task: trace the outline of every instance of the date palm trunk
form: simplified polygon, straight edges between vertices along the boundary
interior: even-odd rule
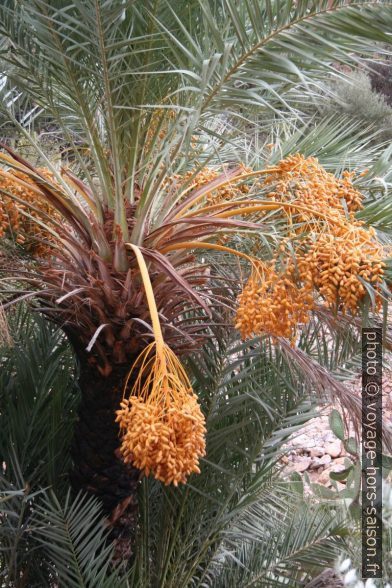
[[[86,353],[78,354],[79,364],[79,385],[81,392],[81,399],[72,448],[73,468],[70,475],[72,486],[75,491],[83,490],[97,497],[101,502],[111,528],[111,537],[115,542],[115,559],[128,560],[132,553],[132,546],[136,528],[138,511],[137,492],[140,475],[140,471],[123,463],[119,454],[119,428],[115,420],[115,412],[118,408],[122,398],[124,382],[130,368],[130,364],[114,364],[111,373],[104,377],[86,358]]]

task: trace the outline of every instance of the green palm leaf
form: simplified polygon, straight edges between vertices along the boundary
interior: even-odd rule
[[[2,348],[1,355],[0,398],[2,409],[0,415],[0,454],[7,465],[7,478],[13,480],[13,464],[16,455],[18,465],[29,484],[45,486],[50,485],[61,488],[70,465],[70,455],[69,451],[79,398],[79,394],[74,384],[74,360],[62,332],[51,325],[40,316],[33,316],[22,309],[18,309],[14,316],[9,316],[15,338],[14,346],[8,349]]]
[[[79,495],[72,501],[69,493],[64,502],[60,503],[55,495],[49,495],[37,506],[36,519],[41,526],[37,534],[41,543],[46,550],[50,559],[53,563],[53,569],[57,580],[61,585],[78,588],[83,587],[90,588],[105,588],[126,586],[125,582],[121,581],[115,569],[111,571],[113,552],[113,545],[105,543],[109,532],[104,521],[99,503],[93,498],[87,498]]]

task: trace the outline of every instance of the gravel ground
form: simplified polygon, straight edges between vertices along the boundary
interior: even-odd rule
[[[328,416],[333,408],[340,408],[332,405],[324,408],[319,416],[311,420],[301,431],[290,438],[286,445],[287,452],[281,459],[284,475],[289,475],[294,472],[302,473],[306,471],[311,482],[316,482],[328,487],[332,485],[328,474],[333,471],[340,471],[345,469],[344,462],[346,452],[341,441],[335,437],[329,426]],[[384,369],[383,378],[383,428],[392,427],[392,370]],[[359,378],[352,385],[354,392],[361,395],[361,383]],[[338,489],[345,486],[338,481]],[[353,430],[349,433],[353,435]]]

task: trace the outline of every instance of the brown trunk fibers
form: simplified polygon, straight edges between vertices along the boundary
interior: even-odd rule
[[[79,419],[76,425],[72,453],[74,465],[70,477],[74,490],[83,490],[94,495],[101,501],[111,529],[111,537],[116,542],[115,559],[128,560],[132,553],[132,546],[136,528],[138,511],[137,498],[137,488],[141,472],[129,465],[125,465],[121,459],[118,450],[120,444],[118,426],[115,420],[115,412],[118,408],[123,394],[124,382],[129,371],[130,364],[113,365],[111,373],[105,377],[100,374],[95,366],[86,361],[84,353],[81,359],[79,356],[79,384],[82,396],[79,411]]]

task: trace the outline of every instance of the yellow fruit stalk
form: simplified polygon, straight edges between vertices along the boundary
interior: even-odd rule
[[[151,473],[166,485],[173,483],[176,487],[180,483],[185,483],[190,473],[200,473],[199,460],[205,453],[205,420],[184,368],[174,353],[164,342],[153,292],[145,261],[139,248],[132,244],[127,244],[136,255],[145,289],[153,326],[155,341],[145,348],[132,367],[125,384],[124,394],[130,381],[134,380],[130,397],[123,399],[116,419],[120,426],[121,440],[120,450],[125,463],[130,463],[143,471],[147,476]]]

